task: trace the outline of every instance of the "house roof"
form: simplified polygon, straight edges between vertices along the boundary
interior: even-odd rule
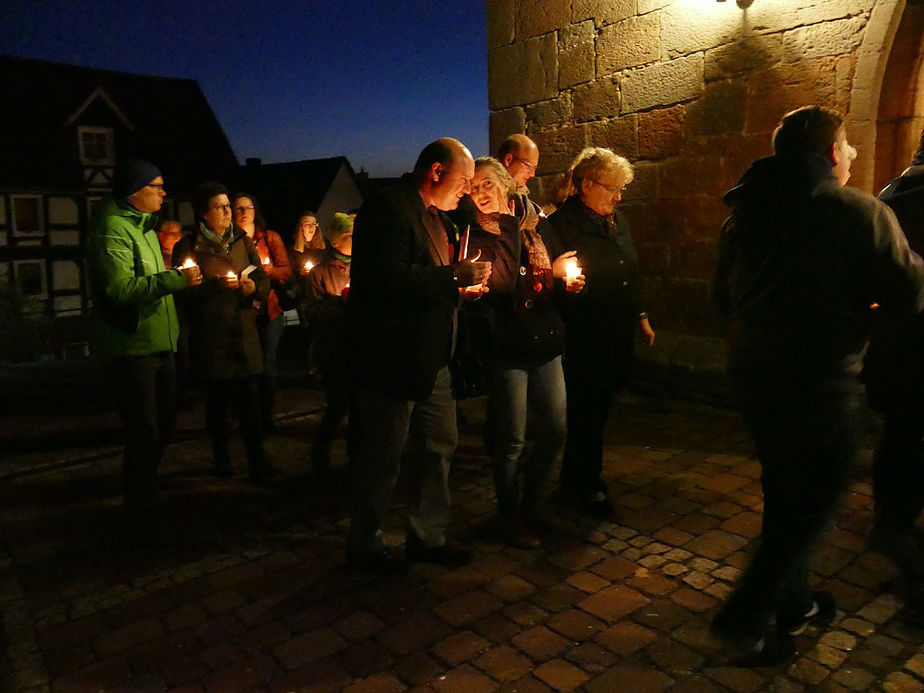
[[[269,227],[278,230],[288,231],[290,227],[294,227],[300,213],[308,210],[317,211],[340,169],[345,166],[355,183],[356,175],[347,158],[343,156],[279,163],[262,164],[254,162],[240,167],[237,179],[237,191],[246,191],[257,197]]]
[[[169,189],[188,190],[202,180],[230,176],[238,165],[232,149],[198,83],[194,80],[132,74],[0,55],[0,186],[9,188],[79,190],[82,186],[82,174],[75,128],[81,125],[104,125],[115,129],[117,156],[138,155],[156,162],[163,172]]]

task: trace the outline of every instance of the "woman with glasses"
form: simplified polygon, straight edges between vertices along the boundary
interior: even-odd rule
[[[293,275],[285,245],[277,232],[267,229],[256,199],[252,194],[240,192],[235,196],[233,206],[234,222],[253,242],[260,257],[262,267],[269,277],[271,287],[267,299],[258,305],[257,322],[263,356],[263,373],[260,380],[260,401],[264,432],[270,432],[275,429],[273,414],[277,376],[277,353],[285,324],[285,320],[277,289],[281,290]]]
[[[263,370],[263,360],[257,328],[254,301],[265,301],[269,290],[269,280],[253,242],[244,231],[232,225],[232,208],[226,188],[221,183],[211,182],[199,186],[192,197],[198,227],[174,246],[174,256],[178,262],[194,261],[200,268],[203,278],[202,284],[187,292],[184,303],[188,312],[194,377],[198,377],[206,385],[206,423],[212,443],[216,475],[227,478],[233,473],[229,448],[232,414],[236,409],[245,445],[251,479],[258,481],[265,479],[272,472],[264,454],[262,423],[259,404],[258,379]]]
[[[602,474],[604,429],[614,394],[626,382],[632,357],[635,334],[640,332],[645,343],[650,346],[656,337],[648,319],[636,253],[625,217],[615,210],[624,189],[633,179],[633,167],[627,160],[607,148],[586,148],[574,159],[564,182],[565,202],[549,219],[564,249],[576,251],[576,260],[586,278],[586,291],[566,297],[560,304],[567,337],[564,362],[564,371],[568,396],[568,433],[561,473],[562,498],[586,514],[602,519],[611,516],[613,509]]]
[[[551,469],[560,461],[565,442],[566,424],[565,386],[561,363],[564,335],[563,325],[552,300],[553,291],[581,291],[584,279],[576,275],[565,281],[566,268],[572,254],[560,254],[554,234],[544,218],[524,227],[510,212],[509,195],[515,191],[515,182],[496,158],[483,157],[476,160],[470,196],[474,206],[468,250],[470,255],[480,251],[480,259],[493,263],[487,291],[479,300],[465,303],[475,329],[483,327],[479,342],[489,342],[491,451],[501,537],[511,546],[528,549],[541,546],[540,533],[564,529],[566,524],[547,507],[545,486]],[[536,418],[536,438],[530,454],[525,455],[528,410]]]

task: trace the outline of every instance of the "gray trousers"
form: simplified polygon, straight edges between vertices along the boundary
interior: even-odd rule
[[[355,556],[379,550],[382,546],[380,527],[398,476],[402,455],[407,444],[409,530],[427,546],[435,547],[444,544],[450,513],[450,496],[448,482],[450,463],[457,444],[456,404],[451,394],[449,370],[447,366],[439,371],[433,392],[427,400],[415,402],[380,392],[360,389],[357,393],[357,412],[360,422],[359,453],[352,468],[351,517],[347,541],[347,555]]]

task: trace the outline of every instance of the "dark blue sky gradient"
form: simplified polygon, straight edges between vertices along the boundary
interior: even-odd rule
[[[254,155],[268,162],[346,155],[357,171],[363,166],[374,176],[396,175],[410,168],[423,144],[443,135],[461,138],[477,156],[488,152],[488,125],[485,8],[483,0],[447,0],[443,2],[375,0],[176,2],[150,0],[117,3],[93,1],[6,0],[0,30],[0,53],[65,62],[106,69],[198,79],[241,162]]]

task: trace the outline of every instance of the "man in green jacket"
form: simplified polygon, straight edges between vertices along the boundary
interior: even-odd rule
[[[155,229],[156,217],[165,197],[163,177],[157,167],[145,160],[131,159],[117,169],[111,197],[103,200],[94,211],[87,248],[88,265],[95,312],[93,352],[102,362],[117,401],[126,439],[123,463],[124,503],[128,534],[149,532],[157,469],[165,444],[174,424],[176,375],[174,360],[179,328],[173,293],[202,282],[199,267],[166,269]]]

